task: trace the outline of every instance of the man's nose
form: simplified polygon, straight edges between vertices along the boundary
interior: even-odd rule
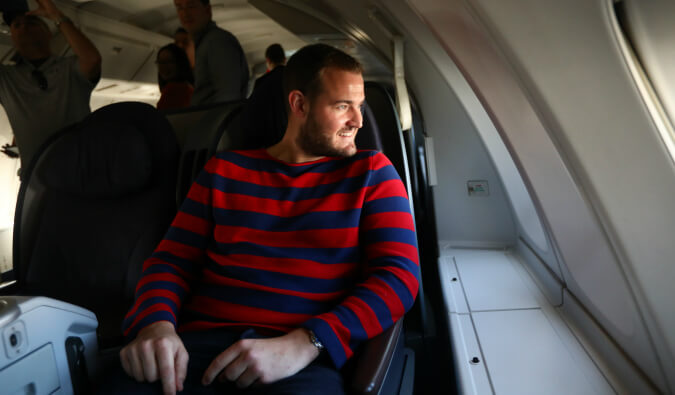
[[[352,116],[349,121],[349,126],[354,128],[359,129],[362,127],[363,121],[363,116],[361,108],[357,108],[352,111]]]

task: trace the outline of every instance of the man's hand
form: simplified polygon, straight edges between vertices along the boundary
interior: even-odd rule
[[[56,6],[52,0],[37,0],[38,8],[27,13],[29,15],[44,17],[55,22],[60,22],[59,29],[72,49],[78,60],[81,73],[92,83],[96,84],[100,78],[102,58],[99,52],[92,42],[71,22],[67,23],[62,22],[70,21]]]
[[[4,153],[6,155],[11,158],[17,158],[19,157],[19,153],[18,148],[16,145],[4,144],[0,149],[0,151]]]
[[[154,382],[160,379],[162,384],[164,394],[174,394],[178,391],[182,391],[187,371],[188,354],[172,323],[165,321],[161,321],[152,324],[142,329],[133,341],[121,350],[120,357],[123,368],[127,374],[140,382]]]
[[[38,8],[27,13],[27,14],[31,15],[44,17],[53,20],[58,20],[64,17],[59,9],[55,5],[51,0],[36,0]]]
[[[268,384],[293,375],[308,365],[319,355],[319,351],[309,340],[309,335],[305,329],[297,329],[281,337],[262,339],[243,339],[232,345],[214,359],[205,372],[202,381],[204,385],[210,385],[217,376],[222,381],[234,381],[239,388],[245,388],[254,383]]]

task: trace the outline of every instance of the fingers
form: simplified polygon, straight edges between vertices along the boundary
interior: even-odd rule
[[[259,365],[255,361],[252,355],[252,351],[248,346],[247,348],[245,341],[237,344],[237,347],[231,351],[237,353],[235,358],[228,364],[224,365],[224,368],[218,376],[219,380],[235,382],[239,388],[247,388],[263,376]]]
[[[133,376],[133,372],[128,356],[128,351],[126,347],[120,351],[120,361],[123,369],[128,376]]]
[[[159,358],[156,359],[155,352],[150,342],[144,342],[140,344],[141,350],[139,357],[142,370],[144,378],[149,382],[153,382],[157,380],[158,376],[157,367],[157,361]]]
[[[177,389],[174,362],[174,353],[167,343],[159,341],[157,345],[156,350],[156,362],[158,366],[160,379],[161,381],[164,394],[175,394]]]
[[[248,361],[246,359],[245,353],[240,353],[238,357],[232,362],[228,365],[225,368],[219,376],[222,381],[228,380],[233,382],[238,380],[242,375],[249,367]]]
[[[203,376],[202,381],[203,385],[207,385],[211,384],[221,371],[227,366],[235,359],[239,356],[240,352],[240,342],[238,342],[228,348],[220,354],[214,359],[206,370]]]
[[[51,0],[35,0],[39,7],[26,13],[29,15],[42,16],[47,17],[57,12],[58,10]]]
[[[135,348],[131,348],[129,354],[129,360],[132,372],[132,376],[138,381],[140,382],[144,381],[144,374],[140,358],[137,354],[137,350]]]
[[[177,353],[175,359],[174,363],[175,367],[176,387],[178,391],[182,391],[184,382],[187,374],[187,369],[189,357],[187,352],[184,348],[180,348]]]
[[[256,382],[260,377],[260,372],[255,369],[250,365],[238,378],[236,382],[237,387],[242,388],[247,388]]]

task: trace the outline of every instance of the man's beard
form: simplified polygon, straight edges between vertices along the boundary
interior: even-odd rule
[[[306,123],[300,127],[300,132],[297,138],[297,143],[300,148],[308,154],[314,156],[347,157],[353,156],[357,151],[355,144],[348,145],[341,148],[334,146],[332,136],[321,133],[320,126],[316,121],[312,114],[310,114]],[[354,130],[355,135],[358,130]]]

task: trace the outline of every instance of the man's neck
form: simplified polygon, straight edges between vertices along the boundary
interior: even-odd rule
[[[310,162],[324,158],[324,156],[313,156],[306,153],[291,139],[287,130],[283,139],[278,143],[266,149],[268,154],[278,160],[288,163],[295,163],[293,164]]]

